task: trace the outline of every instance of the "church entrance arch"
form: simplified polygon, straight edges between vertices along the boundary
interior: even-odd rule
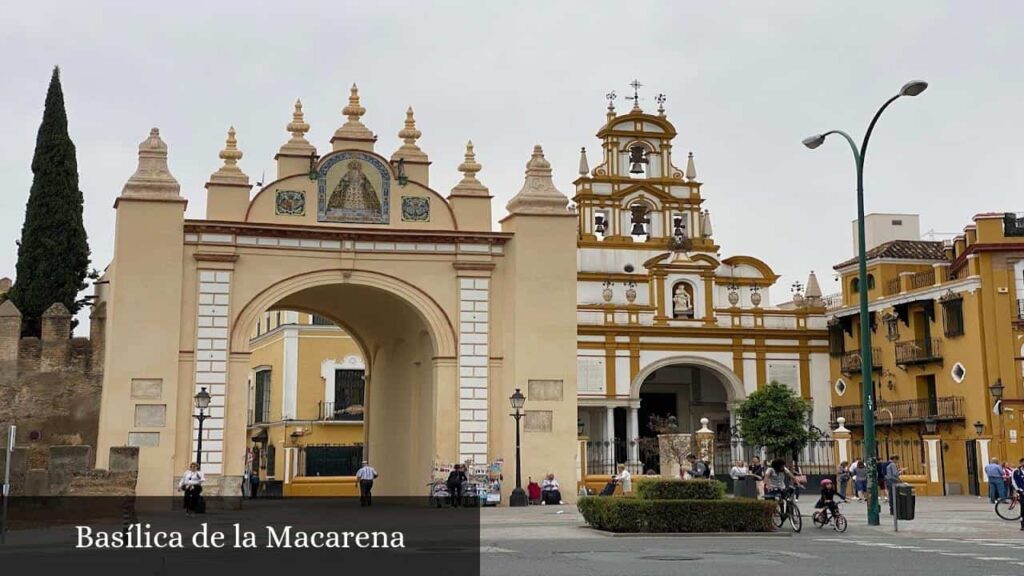
[[[365,371],[362,411],[362,441],[355,445],[380,473],[376,489],[381,494],[416,494],[425,471],[429,471],[440,442],[455,444],[454,431],[445,439],[443,422],[439,428],[436,404],[450,401],[452,410],[458,400],[444,396],[435,363],[454,354],[454,332],[446,314],[430,297],[404,281],[383,274],[351,270],[325,270],[283,279],[260,292],[240,311],[229,341],[232,355],[248,354],[252,330],[265,311],[283,310],[313,314],[334,323],[352,337],[361,352]],[[336,418],[324,415],[318,398],[323,392],[322,382],[304,382],[301,374],[297,377],[277,376],[271,387],[276,415],[286,424],[286,434],[268,443],[265,430],[250,426],[249,431],[239,431],[240,421],[227,422],[229,436],[249,435],[245,444],[258,453],[266,451],[286,460],[284,478],[276,477],[299,494],[339,489],[322,482],[304,486],[306,452],[312,447],[321,451],[329,447]],[[245,394],[243,390],[229,388],[228,395]],[[236,454],[224,454],[225,458],[244,457]],[[247,400],[251,411],[255,397]]]

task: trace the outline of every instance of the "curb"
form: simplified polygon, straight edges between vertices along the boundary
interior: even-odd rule
[[[736,538],[759,538],[763,537],[776,538],[784,538],[791,537],[794,533],[781,531],[775,532],[711,532],[703,533],[699,532],[681,533],[651,533],[647,532],[629,533],[617,533],[588,528],[587,529],[593,532],[609,537],[628,538]]]

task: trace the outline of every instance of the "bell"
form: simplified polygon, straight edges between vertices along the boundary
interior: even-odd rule
[[[675,217],[673,220],[673,235],[676,237],[681,237],[686,236],[682,228],[682,221],[683,223],[682,217]]]
[[[632,162],[630,170],[630,174],[644,174],[645,172],[642,162]]]
[[[604,235],[606,230],[605,216],[599,215],[595,217],[595,231],[597,234]]]
[[[632,228],[631,234],[635,236],[645,235],[647,233],[642,223],[638,222],[634,222]]]

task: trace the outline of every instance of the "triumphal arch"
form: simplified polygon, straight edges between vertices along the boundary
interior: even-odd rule
[[[422,495],[434,462],[513,460],[516,422],[508,415],[510,395],[518,388],[529,394],[523,445],[525,473],[553,472],[566,480],[574,476],[576,459],[576,214],[553,184],[550,166],[538,145],[529,157],[523,186],[508,204],[498,232],[493,230],[491,194],[477,177],[482,168],[468,142],[460,181],[446,196],[430,187],[430,158],[416,143],[421,134],[409,108],[398,148],[389,156],[380,154],[376,135],[361,122],[366,111],[354,85],[341,124],[323,151],[309,142],[301,102],[296,102],[287,140],[276,155],[277,178],[255,189],[237,163],[243,156],[232,128],[220,156],[223,165],[207,181],[206,218],[185,219],[186,200],[168,166],[168,147],[155,127],[140,146],[138,167],[116,201],[116,245],[100,296],[106,302],[108,330],[97,463],[102,469],[111,446],[140,445],[139,495],[172,495],[175,479],[194,460],[199,432],[192,398],[204,388],[212,397],[203,427],[201,464],[212,490],[235,495],[246,463],[250,336],[259,316],[274,309],[315,313],[339,325],[356,338],[366,364],[365,454],[380,473],[378,493]],[[296,420],[296,387],[286,382],[272,393],[281,395],[282,418]]]

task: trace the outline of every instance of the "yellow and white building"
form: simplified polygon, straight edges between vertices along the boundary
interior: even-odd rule
[[[1024,453],[1021,440],[1022,383],[1024,352],[1024,221],[1014,214],[986,213],[977,215],[952,241],[920,241],[917,215],[877,214],[867,215],[869,327],[860,326],[857,261],[854,257],[834,266],[843,289],[830,312],[831,396],[831,421],[848,429],[850,440],[841,439],[848,457],[864,456],[860,337],[862,328],[871,330],[873,387],[876,431],[881,458],[898,453],[910,479],[929,494],[987,494],[984,466],[992,456],[1015,463]]]
[[[654,115],[642,111],[634,97],[632,110],[618,114],[610,98],[606,119],[596,134],[601,143],[595,167],[582,149],[574,199],[578,209],[577,272],[577,340],[579,428],[587,440],[589,473],[608,472],[615,462],[627,462],[637,469],[651,466],[640,453],[641,439],[654,436],[648,425],[650,415],[676,415],[682,432],[696,432],[705,417],[720,443],[729,446],[735,406],[768,381],[779,381],[813,403],[812,422],[823,429],[827,424],[830,395],[825,310],[815,275],[789,301],[790,291],[777,287],[778,276],[766,262],[749,255],[724,255],[714,235],[708,206],[715,196],[705,196],[691,152],[685,159],[685,168],[677,165],[678,130],[667,118],[662,104]]]

